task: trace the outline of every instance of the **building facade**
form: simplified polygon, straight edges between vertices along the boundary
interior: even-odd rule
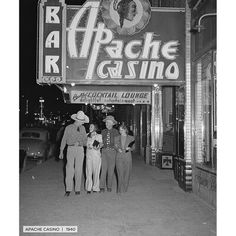
[[[85,112],[92,118],[103,115],[98,111],[109,105],[117,120],[127,124],[135,137],[136,151],[147,164],[154,165],[162,169],[173,169],[175,178],[181,188],[186,191],[193,191],[214,205],[215,201],[214,194],[216,183],[215,179],[216,155],[216,80],[215,71],[216,43],[214,23],[215,18],[211,16],[204,18],[199,22],[201,16],[210,10],[214,10],[214,1],[156,0],[135,0],[129,1],[103,0],[99,1],[91,0],[86,1],[83,6],[70,6],[65,4],[64,0],[40,0],[39,5],[38,57],[37,84],[54,84],[62,91],[65,103],[82,104]],[[211,29],[204,30],[200,24]]]
[[[194,127],[193,132],[193,158],[192,162],[193,172],[193,191],[207,202],[213,206],[216,206],[216,185],[217,149],[217,117],[216,91],[217,86],[216,65],[216,0],[210,0],[206,1],[189,1],[189,5],[191,9],[191,34],[192,44],[191,42],[192,80],[191,84],[193,96],[192,97],[192,122]]]

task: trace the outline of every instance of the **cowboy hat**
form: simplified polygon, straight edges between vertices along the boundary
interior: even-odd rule
[[[76,121],[80,121],[85,123],[89,123],[89,119],[88,116],[85,115],[83,111],[78,111],[77,114],[75,114],[71,115],[71,118]]]
[[[114,118],[114,117],[110,115],[108,116],[104,119],[103,118],[103,122],[107,122],[105,121],[109,120],[113,122],[113,124],[117,124],[117,122]]]

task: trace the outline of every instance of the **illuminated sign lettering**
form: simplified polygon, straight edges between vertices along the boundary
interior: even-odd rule
[[[63,50],[63,43],[65,43],[63,40],[63,21],[64,17],[63,8],[63,0],[43,0],[40,2],[39,13],[40,17],[39,22],[39,44],[38,61],[39,63],[38,68],[39,68],[37,81],[45,83],[65,83],[65,64],[64,66],[65,56]]]
[[[89,0],[82,6],[68,6],[64,4],[64,0],[41,0],[41,9],[40,22],[43,24],[40,36],[40,45],[43,49],[43,53],[39,55],[41,65],[39,73],[43,79],[39,82],[49,82],[45,78],[49,78],[50,83],[59,81],[51,78],[60,78],[61,83],[95,84],[108,81],[119,84],[133,84],[140,82],[150,84],[159,81],[183,81],[185,73],[185,14],[184,10],[163,10],[156,8],[152,10],[148,0],[138,0],[126,1],[108,0],[95,1]]]
[[[87,1],[83,7],[75,14],[73,19],[67,28],[68,34],[68,52],[71,58],[76,59],[88,59],[88,68],[86,72],[85,79],[89,80],[93,79],[94,73],[96,71],[99,78],[104,79],[110,78],[113,79],[162,79],[164,78],[174,80],[179,79],[179,68],[177,62],[171,62],[164,68],[164,61],[157,62],[161,57],[169,61],[173,61],[177,58],[179,42],[178,40],[171,40],[163,43],[161,40],[154,40],[155,36],[153,32],[148,32],[144,34],[144,40],[132,40],[126,43],[125,45],[123,40],[115,39],[115,35],[112,30],[108,29],[104,23],[99,22],[96,28],[96,22],[98,17],[100,2]],[[106,52],[108,57],[112,59],[122,59],[120,60],[106,60],[101,62],[97,65],[98,58],[101,47]],[[89,11],[87,23],[84,28],[79,26],[79,25],[86,11]],[[76,39],[78,31],[84,33],[81,45],[78,45]],[[128,60],[127,65],[128,74],[123,74],[124,58]],[[141,69],[136,69],[138,64]],[[94,69],[97,66],[97,71]],[[128,61],[130,60],[137,60],[135,61]]]
[[[151,92],[126,91],[104,91],[96,90],[98,91],[91,90],[83,91],[77,90],[75,91],[71,91],[71,103],[75,103],[106,104],[151,104]]]

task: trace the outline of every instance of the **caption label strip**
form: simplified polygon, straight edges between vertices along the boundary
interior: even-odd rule
[[[78,232],[78,226],[23,226],[23,233],[74,233]]]

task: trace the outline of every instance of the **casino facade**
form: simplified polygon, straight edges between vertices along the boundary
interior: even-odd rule
[[[173,169],[175,179],[184,191],[193,191],[215,206],[216,178],[216,44],[216,19],[215,14],[216,10],[215,1],[163,1],[134,0],[130,1],[118,0],[88,0],[82,5],[67,5],[64,0],[41,0],[38,4],[38,28],[37,83],[43,85],[55,85],[62,91],[65,103],[82,105],[84,111],[91,117],[102,109],[107,113],[113,109],[116,119],[126,123],[136,138],[136,152],[145,163],[156,166],[164,171],[168,169]]]

